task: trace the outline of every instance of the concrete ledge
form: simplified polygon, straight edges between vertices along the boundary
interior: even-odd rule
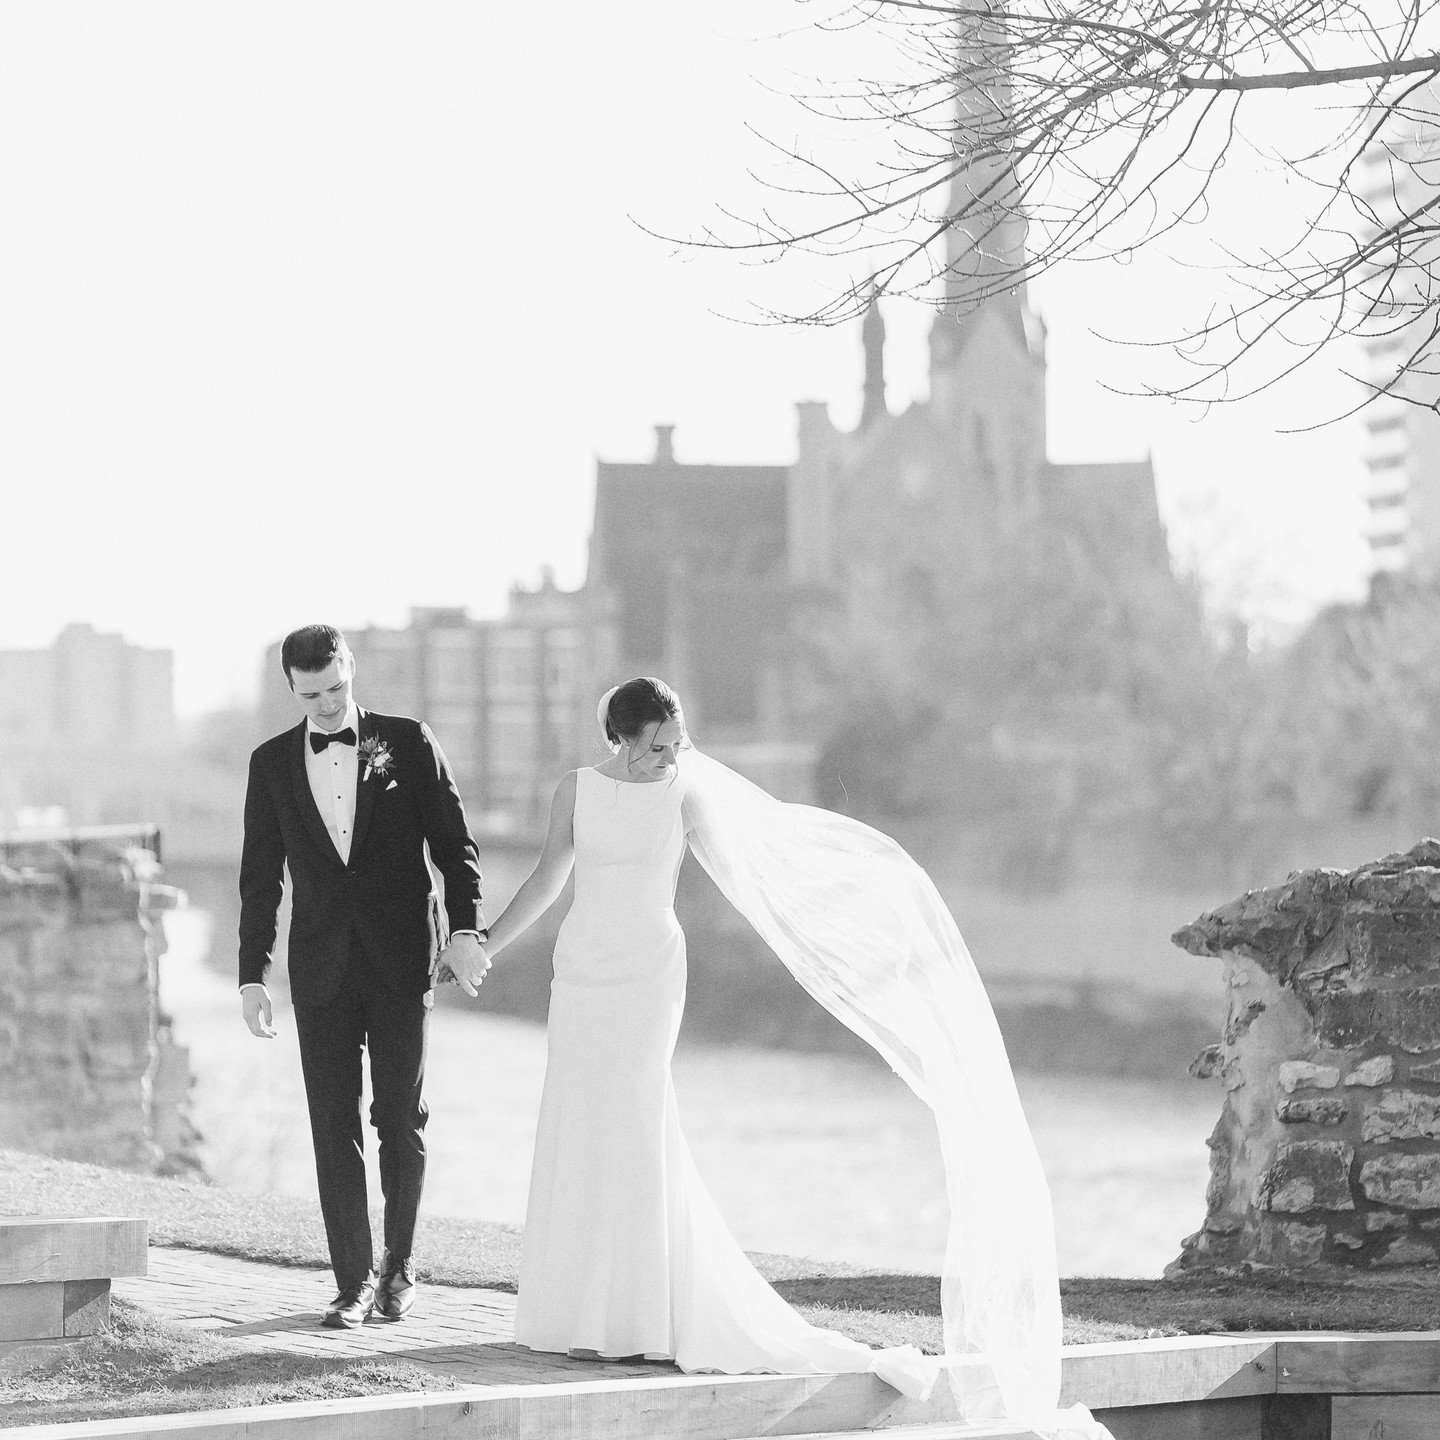
[[[146,1274],[148,1227],[144,1219],[100,1217],[92,1218],[38,1216],[0,1218],[0,1285],[140,1276]]]

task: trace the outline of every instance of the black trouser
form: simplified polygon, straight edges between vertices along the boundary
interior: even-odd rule
[[[394,1259],[409,1258],[423,1186],[426,1157],[424,1130],[428,1112],[422,1096],[431,996],[401,995],[380,985],[358,955],[352,955],[349,971],[338,992],[323,1004],[294,1004],[296,1024],[315,1155],[319,1195],[336,1282],[342,1290],[363,1280],[374,1267],[363,1152],[362,1091],[362,1049],[369,1049],[372,1096],[370,1117],[379,1138],[378,1161],[384,1202],[384,1244]]]

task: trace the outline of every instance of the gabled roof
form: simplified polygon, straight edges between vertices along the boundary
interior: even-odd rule
[[[706,555],[741,557],[743,570],[756,574],[784,564],[786,537],[786,485],[788,466],[697,465],[674,463],[617,463],[598,461],[596,504],[590,555],[592,569],[611,580],[645,556],[648,564],[659,550],[700,570],[707,569]]]

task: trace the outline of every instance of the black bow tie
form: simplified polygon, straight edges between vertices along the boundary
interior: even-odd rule
[[[357,737],[354,729],[348,726],[336,732],[329,732],[311,731],[309,737],[312,750],[317,754],[323,752],[331,743],[340,743],[352,746],[357,745]]]

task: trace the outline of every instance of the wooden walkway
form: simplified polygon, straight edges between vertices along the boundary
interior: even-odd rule
[[[113,1293],[162,1318],[209,1330],[238,1345],[254,1350],[333,1357],[402,1359],[469,1385],[545,1384],[591,1379],[676,1376],[680,1373],[670,1363],[624,1363],[578,1359],[529,1351],[512,1343],[515,1296],[501,1291],[422,1284],[414,1310],[400,1323],[375,1319],[354,1330],[324,1329],[318,1322],[336,1287],[329,1270],[282,1267],[190,1250],[150,1247],[148,1275],[115,1280]]]
[[[512,1344],[514,1297],[500,1292],[425,1286],[413,1315],[398,1324],[377,1321],[353,1331],[323,1331],[317,1321],[334,1288],[328,1272],[285,1268],[156,1246],[151,1250],[149,1275],[115,1280],[116,1293],[163,1317],[208,1329],[261,1352],[402,1358],[454,1381],[458,1389],[0,1430],[18,1440],[363,1440],[774,1440],[781,1436],[842,1440],[859,1432],[887,1432],[896,1440],[1040,1440],[1023,1424],[972,1428],[958,1424],[947,1386],[924,1405],[906,1400],[872,1375],[802,1376],[684,1376],[667,1364],[624,1365],[533,1354]],[[1087,1402],[1118,1440],[1376,1440],[1435,1440],[1440,1434],[1440,1333],[1356,1335],[1308,1334],[1196,1336],[1066,1347],[1062,1399]]]

